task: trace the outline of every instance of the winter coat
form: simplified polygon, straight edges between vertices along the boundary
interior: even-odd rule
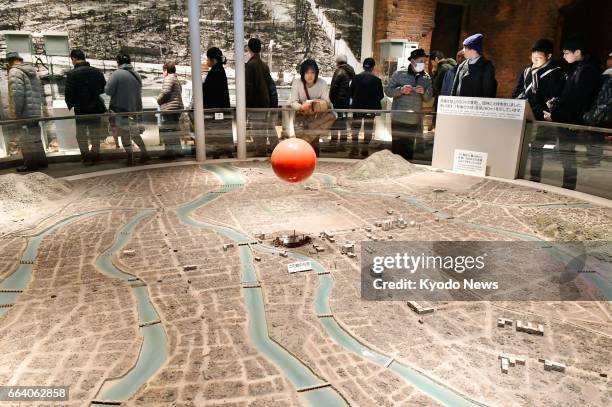
[[[381,79],[376,76],[370,71],[363,71],[363,72],[355,76],[350,85],[351,105],[351,109],[377,110],[381,110],[381,101],[384,97],[383,88]],[[355,112],[354,117],[360,117],[362,116],[356,113]]]
[[[203,102],[204,108],[211,109],[223,109],[230,108],[230,102],[227,78],[225,70],[221,63],[216,63],[209,71],[202,86],[203,90]]]
[[[540,68],[534,69],[530,66],[526,67],[523,72],[519,75],[516,86],[512,94],[512,98],[528,100],[536,120],[543,120],[544,112],[550,110],[545,103],[554,98],[558,98],[562,92],[565,81],[565,76],[559,64],[552,60]]]
[[[111,97],[110,108],[113,112],[139,112],[143,110],[142,99],[142,81],[139,74],[135,72],[131,64],[122,64],[118,68],[111,76],[105,87],[105,93]]]
[[[410,110],[421,113],[422,109],[422,104],[432,99],[433,95],[433,88],[430,76],[425,72],[415,73],[411,65],[406,69],[398,70],[392,76],[388,84],[385,88],[385,94],[393,99],[392,106],[392,110]],[[421,122],[421,115],[406,113],[393,113],[392,120],[398,122],[406,124],[417,124]],[[401,93],[401,88],[405,85],[411,85],[413,89],[411,93],[407,95]],[[416,87],[420,85],[425,89],[425,93],[422,95],[416,92]]]
[[[350,82],[355,76],[355,71],[349,64],[341,64],[335,71],[332,78],[329,92],[330,100],[336,109],[348,109],[350,105],[350,99],[351,95],[350,88]]]
[[[612,126],[612,68],[608,68],[603,74],[602,85],[594,104],[588,112],[583,115],[584,122],[589,125],[611,128]]]
[[[600,75],[596,66],[586,61],[581,61],[573,64],[571,72],[568,76],[561,94],[558,99],[553,105],[551,112],[552,121],[556,122],[572,124],[583,124],[583,114],[592,106],[599,90],[600,80]]]
[[[19,64],[13,66],[8,73],[8,90],[10,111],[9,116],[14,119],[20,119],[34,117],[40,117],[42,113],[42,89],[41,82],[34,67],[28,64]]]
[[[106,81],[101,70],[90,66],[89,62],[80,62],[74,66],[74,68],[66,73],[65,99],[68,109],[74,108],[75,115],[96,114],[106,113],[106,108],[100,95],[105,92]]]
[[[246,103],[246,108],[269,108],[271,105],[270,84],[271,80],[269,68],[261,59],[259,54],[254,54],[245,65],[245,81]]]
[[[457,65],[451,69],[447,71],[444,77],[440,93],[440,96],[451,96],[452,94],[453,84],[454,80],[457,70],[458,66]]]
[[[435,96],[441,95],[444,80],[447,72],[453,69],[457,64],[455,60],[451,58],[446,58],[448,59],[443,59],[438,62],[437,70],[435,74],[432,78],[434,93]]]
[[[492,98],[496,97],[497,89],[497,82],[495,78],[495,69],[492,63],[482,56],[474,63],[469,65],[469,60],[466,60],[459,65],[454,79],[452,95],[455,96]]]
[[[182,86],[176,74],[167,74],[164,78],[161,91],[157,98],[157,102],[160,107],[160,110],[164,111],[173,110],[183,110],[184,108],[182,97]]]

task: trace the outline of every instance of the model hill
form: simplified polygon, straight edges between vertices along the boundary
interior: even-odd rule
[[[396,178],[408,176],[416,172],[421,172],[426,170],[409,162],[399,155],[395,154],[388,150],[382,150],[373,154],[366,159],[357,163],[345,173],[344,177],[348,180],[363,181],[385,178]]]
[[[5,212],[24,209],[64,198],[72,192],[72,189],[69,182],[55,179],[43,173],[36,172],[24,175],[10,174],[0,175],[0,212]]]

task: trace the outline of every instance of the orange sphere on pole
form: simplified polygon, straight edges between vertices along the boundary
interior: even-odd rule
[[[317,160],[315,151],[309,143],[301,139],[293,138],[281,141],[275,148],[271,156],[271,162],[273,170],[278,177],[288,182],[295,183],[303,181],[307,179],[311,176],[315,169]]]

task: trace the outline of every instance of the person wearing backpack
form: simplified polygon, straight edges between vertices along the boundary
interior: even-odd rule
[[[131,64],[131,59],[129,55],[122,53],[117,56],[116,60],[118,68],[111,76],[105,87],[105,93],[111,97],[110,106],[110,110],[115,113],[136,112],[142,112],[143,108],[142,103],[142,81],[140,75],[136,72]],[[140,133],[140,125],[136,126],[139,130],[131,134],[130,129],[130,120],[135,120],[129,116],[124,115],[116,117],[117,130],[121,138],[122,143],[127,155],[127,165],[132,166],[132,141],[140,148],[140,162],[145,163],[150,159],[145,145]],[[137,117],[134,119],[139,122],[141,118]]]
[[[101,97],[104,92],[106,81],[101,70],[91,66],[86,60],[84,52],[79,49],[73,49],[69,55],[74,68],[66,73],[65,99],[68,109],[73,109],[76,117],[76,136],[82,159],[83,165],[92,165],[99,161],[100,140],[105,137],[103,123],[100,117],[84,118],[78,116],[85,115],[102,114],[106,113],[106,107]],[[91,151],[88,147],[91,142]]]

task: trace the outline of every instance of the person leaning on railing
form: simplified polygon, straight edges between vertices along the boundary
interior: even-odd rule
[[[25,124],[18,125],[21,130],[20,147],[23,158],[23,165],[15,170],[19,172],[35,171],[47,167],[47,161],[41,137],[40,126],[38,120],[42,115],[42,103],[43,99],[41,82],[35,68],[30,64],[23,64],[23,58],[16,52],[7,52],[6,57],[8,69],[9,118],[14,119],[32,119]]]
[[[330,110],[333,106],[329,98],[329,89],[327,84],[323,79],[319,78],[319,69],[315,60],[308,59],[300,64],[300,79],[293,82],[289,102],[290,106],[296,111],[296,116],[294,121],[294,125],[296,137],[303,139],[310,143],[318,157],[319,153],[319,138],[326,134],[335,121],[336,117]]]

